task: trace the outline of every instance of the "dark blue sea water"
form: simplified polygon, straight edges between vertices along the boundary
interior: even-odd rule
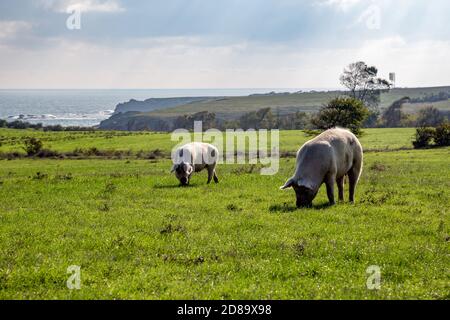
[[[60,124],[64,126],[74,125],[79,126],[94,126],[110,116],[118,103],[129,101],[130,99],[143,100],[150,98],[205,96],[242,96],[259,93],[278,92],[295,92],[301,89],[270,89],[160,89],[138,90],[0,90],[0,119],[6,119],[10,121],[17,119],[34,123],[42,123],[46,125]]]

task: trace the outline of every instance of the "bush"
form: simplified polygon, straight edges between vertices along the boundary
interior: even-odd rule
[[[413,145],[416,149],[429,147],[431,142],[434,138],[436,129],[431,127],[422,127],[416,129],[416,134],[414,142],[413,140]]]
[[[42,158],[56,158],[64,156],[59,153],[59,152],[47,149],[43,149],[34,155],[37,157]]]
[[[448,122],[442,124],[435,129],[435,134],[434,139],[437,146],[450,146],[450,123]]]
[[[0,119],[0,128],[4,127],[12,129],[30,129],[48,131],[72,131],[89,132],[93,132],[97,130],[96,128],[92,127],[82,127],[74,126],[64,127],[60,125],[53,125],[45,126],[41,123],[34,124],[27,122],[16,120],[12,122],[9,122],[5,120]]]
[[[434,145],[439,147],[450,146],[450,123],[447,122],[442,124],[435,128],[431,127],[421,127],[416,129],[416,136],[413,142],[414,148],[418,149],[419,148],[423,148],[430,147],[432,141],[434,140]]]
[[[361,128],[363,123],[367,118],[369,114],[369,110],[364,106],[363,102],[355,98],[343,97],[339,97],[332,100],[320,110],[318,114],[312,119],[312,124],[320,129],[325,130],[335,127],[344,127],[349,129],[354,133],[358,135],[361,133]]]
[[[23,122],[18,120],[14,120],[16,121],[10,122],[7,125],[8,128],[15,129],[26,129],[30,128],[30,127],[29,123]]]
[[[33,156],[37,154],[42,150],[43,144],[40,140],[33,137],[34,138],[27,138],[24,142],[24,149],[26,152],[28,156]]]

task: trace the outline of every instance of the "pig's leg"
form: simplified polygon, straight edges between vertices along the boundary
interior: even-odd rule
[[[359,178],[359,169],[354,167],[348,172],[349,184],[349,201],[352,203],[354,203],[354,198],[356,186]]]
[[[216,173],[215,168],[214,171],[214,181],[215,183],[219,183],[219,180]]]
[[[211,180],[214,179],[214,182],[217,183],[219,182],[218,178],[215,171],[216,165],[210,165],[207,167],[208,173],[208,182],[206,183],[210,184]]]
[[[340,178],[337,178],[336,180],[338,188],[339,197],[339,201],[344,201],[344,176]]]
[[[349,183],[349,199],[351,203],[354,203],[355,190],[362,171],[363,160],[362,159],[362,154],[359,159],[357,156],[354,161],[353,166],[348,173]]]
[[[213,177],[214,173],[214,168],[210,166],[207,167],[208,173],[208,179],[207,184],[211,184],[210,183]]]
[[[329,175],[325,182],[327,191],[327,195],[329,200],[330,205],[335,205],[334,192],[334,184],[336,180],[336,179],[335,175]]]

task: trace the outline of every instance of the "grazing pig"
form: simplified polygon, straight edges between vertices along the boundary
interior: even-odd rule
[[[175,172],[175,175],[183,187],[189,185],[190,179],[194,172],[199,172],[206,168],[208,172],[208,185],[213,178],[215,183],[219,182],[216,172],[216,167],[218,156],[219,156],[218,149],[210,144],[194,142],[185,145],[175,150],[172,157],[174,164],[171,172]]]
[[[292,187],[296,191],[297,207],[307,207],[312,205],[312,201],[316,196],[321,185],[326,184],[328,198],[331,205],[335,205],[334,194],[334,184],[337,182],[340,202],[344,200],[344,178],[347,174],[349,181],[349,198],[350,202],[354,202],[355,189],[359,179],[362,170],[363,160],[363,150],[361,145],[356,136],[348,130],[339,128],[335,128],[326,131],[304,144],[297,154],[296,172],[292,178],[287,181],[282,190]]]

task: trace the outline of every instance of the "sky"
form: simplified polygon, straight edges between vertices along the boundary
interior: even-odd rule
[[[53,89],[72,88],[101,89],[198,88],[340,88],[339,77],[346,65],[358,60],[378,67],[381,76],[387,78],[390,71],[397,74],[397,86],[410,87],[450,85],[450,23],[448,19],[450,4],[447,0],[178,0],[0,0],[0,88],[33,89]]]

